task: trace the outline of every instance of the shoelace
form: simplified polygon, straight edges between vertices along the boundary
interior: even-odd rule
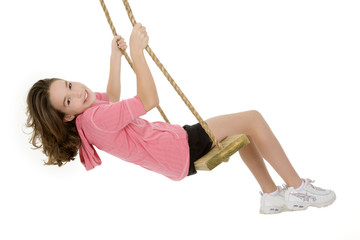
[[[319,187],[313,186],[315,185],[311,184],[315,182],[315,180],[308,179],[304,179],[302,180],[306,183],[307,181],[313,189],[320,191],[325,191],[325,190]],[[287,184],[286,186],[285,182],[283,185],[282,183],[282,188],[279,188],[279,191],[283,190],[287,190],[289,188]],[[262,196],[265,194],[261,191],[259,191],[259,194]]]
[[[310,184],[311,187],[316,190],[321,191],[325,191],[325,190],[319,187],[314,186],[312,183],[313,183],[316,181],[314,180],[307,179]]]
[[[307,179],[302,179],[306,182],[304,183],[308,182],[311,187],[316,190],[321,191],[325,191],[325,190],[319,187],[313,186],[315,185],[311,184],[315,182],[315,180]],[[282,185],[284,190],[287,190],[289,187],[285,184]]]

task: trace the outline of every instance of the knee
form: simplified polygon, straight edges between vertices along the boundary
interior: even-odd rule
[[[259,111],[255,110],[252,110],[248,111],[248,112],[250,116],[250,117],[254,123],[256,123],[260,121],[264,121],[264,119],[262,115]]]
[[[260,112],[256,110],[250,110],[249,112],[248,110],[249,117],[251,124],[250,122],[251,128],[251,132],[253,132],[253,133],[259,130],[265,124],[265,120]]]

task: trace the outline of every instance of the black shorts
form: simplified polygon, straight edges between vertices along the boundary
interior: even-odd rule
[[[187,131],[188,137],[188,141],[190,152],[190,162],[188,176],[198,173],[197,172],[195,168],[194,162],[209,152],[212,146],[212,141],[199,123],[198,123],[194,125],[186,125],[182,127]]]

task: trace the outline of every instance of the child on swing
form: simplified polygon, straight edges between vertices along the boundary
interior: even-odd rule
[[[112,41],[112,50],[110,64],[110,71],[106,94],[94,92],[81,83],[67,81],[57,78],[40,80],[33,85],[28,94],[27,100],[28,108],[27,126],[34,128],[30,142],[37,148],[43,148],[43,153],[49,157],[46,165],[61,165],[75,159],[78,151],[83,165],[88,171],[102,163],[93,146],[117,157],[163,175],[173,180],[177,181],[196,173],[194,161],[204,155],[213,147],[213,143],[199,124],[181,126],[160,122],[149,122],[139,117],[144,115],[159,104],[159,99],[154,81],[144,56],[144,50],[149,40],[145,27],[140,24],[136,24],[132,31],[130,39],[130,54],[134,64],[137,81],[137,95],[132,98],[120,101],[120,73],[122,53],[120,49],[125,50],[127,46],[123,38],[117,35]],[[228,136],[244,133],[248,136],[250,143],[239,151],[241,157],[252,173],[262,189],[260,205],[260,212],[264,214],[279,213],[283,211],[307,209],[309,206],[324,207],[333,203],[336,197],[333,191],[315,187],[312,180],[300,178],[290,162],[277,139],[260,113],[256,111],[248,111],[228,115],[218,116],[205,121],[219,140],[223,139]],[[271,165],[286,183],[283,188],[276,185],[270,176],[265,164],[264,159]]]

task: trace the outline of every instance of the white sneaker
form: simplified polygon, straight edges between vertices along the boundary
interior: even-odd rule
[[[268,193],[264,193],[260,192],[261,196],[260,205],[260,213],[263,214],[274,214],[279,213],[285,210],[286,210],[285,204],[285,200],[284,195],[285,197],[285,190],[278,186],[278,189],[279,193],[275,195],[272,195]]]
[[[328,206],[334,202],[336,198],[336,196],[334,192],[330,190],[326,190],[318,187],[316,187],[312,184],[314,181],[307,179],[303,179],[304,185],[302,189],[298,191],[291,187],[287,188],[285,184],[286,191],[285,189],[285,204],[287,209],[292,210],[305,210],[310,206],[319,208]]]

